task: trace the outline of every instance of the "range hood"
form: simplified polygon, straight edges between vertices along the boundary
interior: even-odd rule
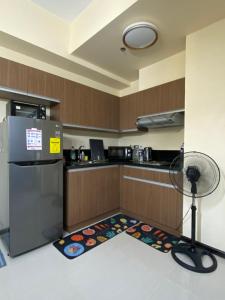
[[[174,111],[157,114],[154,114],[146,116],[138,117],[136,123],[138,129],[159,128],[167,127],[184,126],[184,110],[176,110],[178,111]]]

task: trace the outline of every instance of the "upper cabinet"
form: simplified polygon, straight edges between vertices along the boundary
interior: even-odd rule
[[[184,78],[173,81],[145,90],[120,98],[84,85],[74,82],[46,72],[30,67],[0,57],[0,86],[9,89],[0,89],[0,96],[11,99],[28,102],[35,102],[45,101],[41,104],[51,104],[51,118],[55,120],[60,121],[66,126],[88,129],[116,132],[123,132],[137,130],[136,121],[137,117],[168,111],[180,109],[184,109],[184,88],[185,82]],[[16,98],[17,94],[19,98]]]
[[[64,80],[64,101],[60,105],[59,120],[67,126],[76,127],[98,129],[100,130],[117,131],[119,130],[119,98],[117,97],[103,92],[69,80]],[[57,106],[52,109],[54,114],[54,109],[58,109],[58,106]]]
[[[8,60],[3,58],[0,58],[0,86],[7,86],[8,82]]]
[[[121,98],[120,103],[120,127],[121,131],[137,130],[136,125],[136,121],[137,117],[144,116],[152,114],[181,109],[184,109],[185,93],[185,78],[176,80],[158,86],[129,95]]]

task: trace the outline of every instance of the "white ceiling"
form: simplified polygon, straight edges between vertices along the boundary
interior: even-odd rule
[[[175,54],[185,49],[185,43],[187,35],[200,29],[216,21],[225,17],[225,0],[156,0],[140,0],[132,6],[86,42],[73,53],[73,55],[83,59],[129,81],[134,81],[138,79],[138,71],[142,68]],[[125,27],[136,21],[145,21],[153,23],[158,28],[159,36],[158,42],[150,48],[143,50],[128,50],[123,53],[119,50],[122,45],[122,33]]]
[[[35,3],[38,5],[47,10],[51,13],[59,17],[65,21],[67,22],[71,22],[89,5],[92,0],[33,0],[31,1]]]

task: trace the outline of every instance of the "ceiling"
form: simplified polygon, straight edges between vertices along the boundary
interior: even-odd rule
[[[185,49],[185,39],[187,35],[204,27],[216,21],[225,17],[225,0],[172,0],[140,0],[132,6],[100,31],[83,44],[83,45],[73,52],[74,56],[81,58],[117,75],[132,82],[138,79],[138,70],[174,54]],[[123,45],[121,39],[124,28],[130,24],[139,21],[147,21],[157,25],[159,36],[158,42],[150,48],[143,50],[128,50],[122,53],[120,49]]]
[[[22,55],[22,59],[26,61],[33,57],[37,60],[69,72],[69,77],[77,78],[79,76],[80,80],[99,86],[105,90],[118,94],[121,90],[132,86],[139,77],[139,70],[185,49],[186,36],[221,19],[225,18],[225,0],[115,0],[111,1],[95,0],[8,0],[2,2],[0,13],[0,51],[4,48]],[[122,45],[122,31],[130,24],[138,21],[145,21],[153,23],[158,29],[159,37],[157,43],[147,49],[136,51],[127,49],[124,53],[120,51]],[[10,53],[5,54],[6,58],[14,54]]]
[[[32,0],[32,2],[36,3],[36,4],[45,9],[49,12],[59,17],[65,21],[67,22],[71,22],[90,4],[92,0]]]

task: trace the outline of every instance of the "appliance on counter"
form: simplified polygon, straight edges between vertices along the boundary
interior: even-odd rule
[[[144,148],[143,159],[144,161],[148,161],[152,160],[152,148],[150,147],[146,147]]]
[[[139,117],[136,122],[137,128],[141,129],[146,128],[158,128],[169,127],[180,126],[184,126],[184,111],[182,110],[176,110],[178,111],[166,112],[158,114],[154,114],[146,116]]]
[[[45,120],[46,118],[46,106],[43,105],[31,104],[24,103],[22,102],[8,101],[6,108],[6,115],[9,116],[17,116],[31,118],[36,119],[40,119]]]
[[[132,149],[131,147],[123,146],[109,146],[108,149],[108,159],[112,161],[128,161],[132,159]]]
[[[9,255],[13,257],[48,243],[62,237],[63,233],[63,182],[62,127],[59,122],[19,117],[9,116],[5,121],[0,124],[0,170],[1,174],[0,189],[0,232],[6,232],[4,239],[8,245]]]
[[[139,152],[140,146],[138,145],[134,145],[132,151],[132,160],[135,161],[139,161]]]
[[[103,161],[105,160],[104,149],[103,140],[97,139],[89,139],[91,154],[91,160],[94,161]]]

